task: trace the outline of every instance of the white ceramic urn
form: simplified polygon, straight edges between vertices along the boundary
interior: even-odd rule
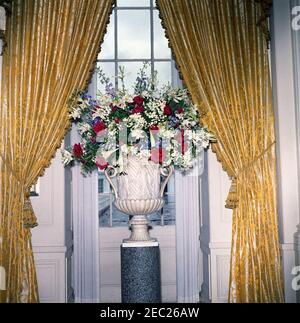
[[[157,164],[147,158],[140,158],[131,155],[124,158],[124,170],[121,174],[117,174],[116,168],[109,166],[105,171],[105,175],[113,189],[115,197],[115,203],[116,208],[132,217],[129,222],[131,230],[131,235],[129,239],[125,239],[124,242],[151,241],[156,241],[156,239],[150,237],[148,227],[149,223],[147,215],[158,211],[163,207],[164,203],[163,195],[167,183],[173,171],[172,167],[166,168],[162,168]],[[161,174],[165,178],[161,184]]]

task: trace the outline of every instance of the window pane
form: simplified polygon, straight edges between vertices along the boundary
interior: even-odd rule
[[[165,202],[164,209],[163,207],[164,223],[166,225],[170,225],[175,224],[175,178],[174,173],[172,177],[171,177],[167,186],[167,189],[164,196]]]
[[[113,218],[112,225],[113,227],[117,227],[128,226],[128,224],[129,216],[117,210],[114,206],[112,207],[113,213],[112,220]],[[101,211],[101,209],[99,209],[99,221],[100,227],[110,227],[110,209],[108,205],[108,208],[105,209]],[[103,198],[101,199],[105,198],[103,196],[99,199]]]
[[[113,221],[113,226],[118,227],[124,226],[128,226],[129,216],[126,214],[120,211],[113,205],[112,209],[113,211],[113,217],[112,215]]]
[[[98,175],[98,179],[99,191],[101,187],[102,190],[101,191],[101,194],[109,194],[110,192],[110,187],[108,182],[103,172],[99,172]]]
[[[165,35],[165,32],[163,28],[161,23],[161,19],[159,18],[159,14],[158,10],[154,10],[153,12],[154,16],[153,15],[154,21],[154,58],[159,59],[171,58],[171,51],[169,47],[168,46],[168,41]]]
[[[106,77],[110,78],[113,84],[114,87],[115,85],[115,63],[105,62],[98,62],[97,65],[98,68],[101,68],[104,73]],[[99,79],[97,76],[97,90],[103,92],[105,91],[105,85],[101,84]]]
[[[170,179],[164,196],[165,204],[162,210],[153,214],[149,215],[150,225],[154,225],[153,226],[162,224],[162,216],[163,218],[163,225],[174,225],[175,223],[175,182],[174,173],[173,175]]]
[[[118,12],[118,58],[121,59],[149,59],[151,55],[150,27],[150,10],[122,10]]]
[[[117,0],[117,6],[120,7],[145,7],[143,6],[149,7],[150,5],[150,0]]]
[[[101,50],[98,56],[98,59],[114,59],[114,54],[115,56],[114,49],[114,15],[113,13],[110,17],[110,22],[107,28],[107,32],[104,38],[104,40],[101,47]]]
[[[143,64],[142,62],[125,62],[123,63],[119,63],[119,67],[120,66],[125,68],[125,88],[131,93],[133,93],[133,87],[137,77],[137,75],[140,69],[142,68]],[[149,74],[150,76],[150,68],[147,70]],[[121,85],[119,82],[119,87],[120,89]]]
[[[158,82],[158,86],[161,87],[169,82],[170,84],[172,81],[172,77],[171,62],[156,62],[154,65],[154,69],[156,70],[158,74],[157,73]]]

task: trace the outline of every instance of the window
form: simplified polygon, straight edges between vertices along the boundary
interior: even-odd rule
[[[106,179],[99,177],[98,188],[98,193],[103,194],[104,192],[104,180]]]
[[[119,82],[115,77],[118,73],[119,67],[124,67],[126,75],[125,85],[129,88],[133,85],[138,71],[142,66],[143,62],[150,62],[152,75],[155,69],[158,72],[160,84],[164,84],[173,81],[172,76],[172,70],[174,66],[171,55],[171,51],[168,46],[168,42],[165,36],[158,13],[153,0],[118,0],[116,6],[113,11],[101,51],[98,57],[98,65],[110,79],[114,79],[117,87]],[[99,81],[98,88],[102,86]]]
[[[40,179],[39,179],[36,184],[31,187],[30,190],[30,197],[38,197],[40,193]]]
[[[98,59],[97,66],[102,69],[106,76],[115,82],[116,89],[118,86],[118,80],[116,77],[120,66],[125,68],[125,86],[130,90],[134,83],[137,73],[145,62],[149,62],[150,66],[149,72],[152,76],[155,70],[158,74],[159,86],[168,82],[173,83],[177,73],[165,35],[154,0],[118,0],[111,16],[110,21]],[[113,195],[107,182],[103,174],[99,172],[99,207],[100,227],[123,226],[127,226],[128,216],[123,214],[114,207],[113,202]],[[175,213],[174,174],[167,186],[165,194],[165,206],[159,213],[150,215],[149,218],[151,225],[170,225],[175,224]],[[103,91],[103,86],[97,79],[97,88]]]

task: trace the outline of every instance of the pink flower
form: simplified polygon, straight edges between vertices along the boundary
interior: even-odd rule
[[[96,158],[96,162],[95,162],[97,166],[100,170],[104,170],[108,165],[108,163],[105,159],[105,158],[101,156],[97,156]]]
[[[183,156],[188,149],[188,146],[186,142],[185,143],[184,133],[184,129],[181,129],[180,132],[178,132],[175,136],[176,141],[180,144],[181,149],[181,153]]]
[[[172,113],[171,107],[168,105],[167,104],[164,108],[164,115],[170,116]]]
[[[151,151],[151,159],[154,163],[159,164],[157,163],[162,163],[164,161],[166,157],[166,153],[165,149],[161,148],[152,148]]]

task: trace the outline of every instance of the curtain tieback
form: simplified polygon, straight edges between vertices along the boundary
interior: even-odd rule
[[[245,166],[238,170],[235,175],[230,178],[231,180],[231,185],[228,196],[227,195],[226,203],[225,207],[228,209],[233,209],[237,208],[239,200],[238,198],[237,185],[237,180],[240,174],[245,172],[267,153],[271,148],[275,145],[276,141],[274,141],[260,154],[249,163]]]
[[[25,194],[25,199],[23,209],[23,221],[24,227],[29,228],[34,228],[34,227],[38,226],[37,219],[33,210],[33,209],[30,198],[30,193],[28,190]]]
[[[24,227],[29,228],[33,228],[37,226],[38,226],[37,219],[34,213],[30,199],[30,189],[28,189],[18,177],[13,170],[13,169],[10,163],[0,154],[0,156],[3,162],[9,171],[15,179],[23,188],[23,195],[22,199],[23,211],[23,223]]]

